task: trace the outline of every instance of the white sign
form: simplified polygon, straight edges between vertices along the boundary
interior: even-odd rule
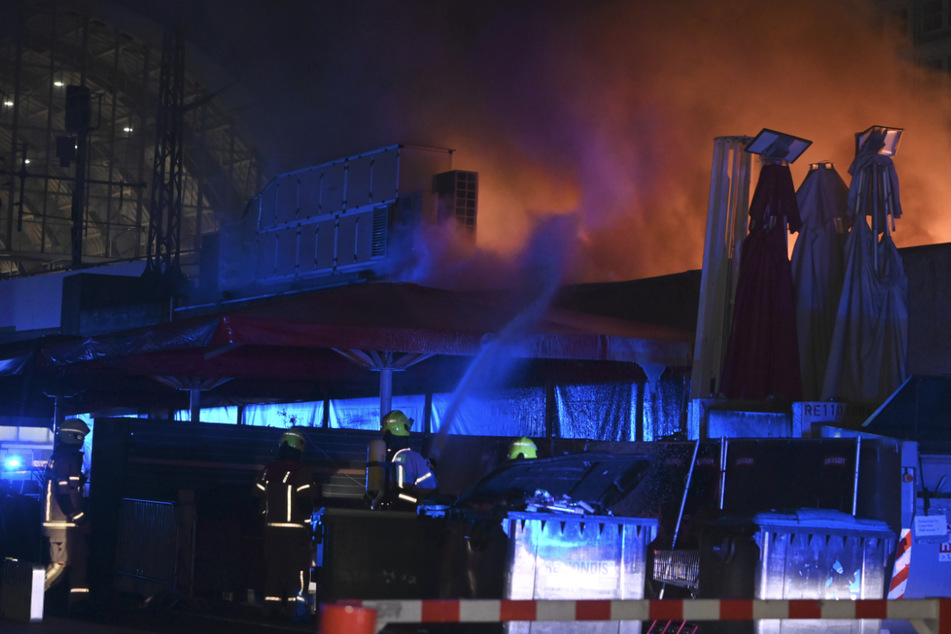
[[[929,537],[943,537],[948,534],[947,521],[946,515],[941,515],[919,516],[914,517],[914,530],[916,538]]]

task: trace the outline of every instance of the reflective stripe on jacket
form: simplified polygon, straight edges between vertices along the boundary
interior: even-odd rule
[[[428,460],[416,451],[408,448],[404,448],[396,452],[392,458],[392,462],[396,467],[396,484],[399,489],[406,489],[412,487],[421,490],[433,490],[437,487],[436,477]]]
[[[256,480],[256,487],[264,501],[264,513],[267,526],[276,527],[306,527],[311,519],[315,489],[311,472],[306,466],[298,462],[279,460],[267,465]]]
[[[75,527],[84,516],[84,479],[82,475],[83,455],[81,451],[56,449],[53,453],[46,467],[46,482],[43,501],[43,528],[58,529]]]

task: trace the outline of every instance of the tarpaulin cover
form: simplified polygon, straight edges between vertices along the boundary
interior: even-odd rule
[[[634,441],[635,414],[634,408],[637,399],[633,393],[637,386],[629,383],[609,384],[566,386],[558,386],[555,391],[558,414],[558,436],[569,438],[588,438],[609,441]]]
[[[637,441],[636,428],[637,390],[646,386],[628,383],[601,383],[590,385],[556,385],[556,428],[558,438],[606,441]],[[449,434],[515,437],[546,437],[546,403],[544,386],[499,389],[467,395],[455,412]],[[321,427],[325,401],[247,405],[243,409],[242,424],[252,426],[285,426],[289,424]],[[663,382],[655,397],[645,397],[643,439],[648,440],[672,434],[680,429],[683,385]],[[357,399],[329,399],[328,426],[332,429],[357,429],[376,431],[379,427],[379,397]],[[421,432],[426,413],[425,395],[402,395],[393,398],[392,407],[403,411],[415,421],[412,430]],[[445,414],[455,395],[450,393],[431,394],[430,432],[442,430]],[[236,407],[202,408],[202,422],[237,423]],[[182,410],[176,413],[176,420],[189,420],[190,411]]]
[[[742,243],[731,331],[724,359],[720,391],[730,399],[755,400],[776,396],[800,401],[802,391],[795,315],[793,281],[787,252],[786,229],[797,232],[801,225],[798,205],[789,167],[785,164],[767,164],[762,167],[750,207],[750,231]]]
[[[844,247],[850,222],[847,214],[848,187],[830,162],[813,165],[797,192],[797,199],[803,224],[793,250],[791,261],[795,292],[796,318],[802,376],[803,398],[807,400],[819,400],[821,393],[844,275]]]
[[[12,353],[0,359],[0,376],[8,376],[20,373],[28,363],[32,361],[34,357],[34,351],[26,351],[28,352]]]
[[[493,390],[489,393],[468,394],[455,411],[449,432],[453,434],[542,437],[546,435],[546,407],[544,386],[518,389],[514,388]],[[432,394],[432,416],[433,432],[442,429],[443,419],[442,414],[448,410],[454,394]]]

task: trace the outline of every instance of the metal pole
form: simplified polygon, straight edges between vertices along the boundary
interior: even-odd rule
[[[728,451],[728,440],[721,436],[720,476],[719,493],[719,510],[723,510],[724,506],[724,501],[726,478],[727,455]]]
[[[54,401],[54,406],[53,421],[54,425],[53,432],[57,432],[62,424],[65,420],[65,416],[61,404],[62,395],[56,395],[53,397]]]
[[[71,266],[75,269],[81,267],[82,263],[83,236],[85,213],[86,158],[88,149],[87,131],[83,129],[77,132],[77,140],[75,170],[76,177],[71,202]]]
[[[192,379],[192,383],[190,387],[190,420],[194,423],[200,422],[200,396],[201,392],[200,387],[200,379],[196,377]]]
[[[672,539],[671,549],[675,548],[680,529],[692,477],[699,447],[700,439],[698,438],[695,442],[690,467],[687,478],[681,503],[677,521]]]
[[[392,407],[392,378],[393,370],[389,367],[385,367],[380,370],[380,414],[381,418],[391,411]]]
[[[685,485],[680,508],[671,543],[671,550],[675,549],[679,533],[685,506],[691,482],[699,446],[700,440],[699,437],[695,442],[691,461]],[[666,581],[659,591],[659,598],[663,600],[666,588]]]
[[[856,516],[857,510],[858,494],[859,478],[860,462],[861,440],[861,436],[856,436],[856,449],[855,466],[854,481],[853,496],[852,513],[853,517]]]

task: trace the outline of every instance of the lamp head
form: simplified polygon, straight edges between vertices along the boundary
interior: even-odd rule
[[[884,126],[872,126],[864,131],[855,134],[856,142],[856,146],[855,151],[857,156],[860,152],[873,152],[885,156],[892,157],[896,154],[903,129]]]
[[[758,154],[765,160],[772,162],[784,161],[791,164],[811,145],[812,141],[799,137],[765,128],[744,147],[746,151],[754,154]]]

